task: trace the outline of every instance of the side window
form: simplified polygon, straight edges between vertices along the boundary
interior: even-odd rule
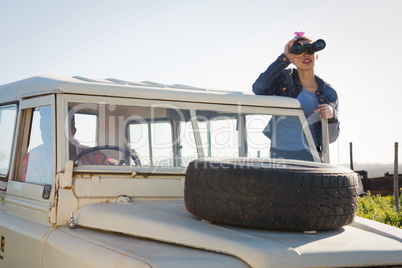
[[[42,107],[35,108],[32,118],[31,129],[29,139],[28,151],[22,161],[21,174],[20,181],[41,184],[51,184],[53,175],[52,172],[53,168],[52,127],[52,119],[51,106],[44,106]]]
[[[6,178],[8,174],[11,156],[11,152],[14,134],[16,119],[17,108],[16,105],[8,105],[4,106],[0,106],[0,165],[0,178]]]
[[[217,117],[205,122],[200,122],[199,126],[204,147],[204,153],[209,157],[238,157],[238,147],[239,149],[238,141],[237,120],[229,117]]]
[[[103,147],[99,147],[99,116],[98,105],[91,105],[70,103],[68,109],[67,132],[69,144],[68,157],[76,163],[80,165],[109,165],[109,154],[108,154],[102,150],[107,150],[104,143]],[[103,138],[107,131],[104,127],[102,133]],[[111,132],[116,130],[114,126],[110,128]]]
[[[173,109],[154,107],[148,108],[144,107],[136,110],[136,118],[129,122],[127,128],[127,138],[130,149],[135,150],[141,161],[142,166],[177,167],[187,166],[190,161],[194,160],[197,156],[193,129],[190,120],[190,114],[188,110]]]
[[[142,165],[147,166],[162,166],[166,167],[173,166],[173,157],[172,134],[172,125],[168,122],[160,121],[162,122],[156,122],[135,124],[131,124],[128,129],[129,130],[130,146],[134,150],[141,156]]]
[[[168,122],[158,122],[151,125],[151,145],[153,153],[152,158],[153,162],[158,166],[163,166],[167,167],[169,166],[173,166],[173,161],[172,163],[173,158],[172,135],[172,125]]]
[[[180,154],[179,153],[179,157],[180,161],[178,162],[178,166],[181,166],[186,167],[192,161],[198,158],[196,147],[196,145],[194,135],[194,130],[191,122],[180,122],[179,127],[179,143],[178,145],[180,150],[178,150]]]
[[[97,104],[68,102],[68,117],[66,122],[68,127],[67,136],[69,143],[68,158],[79,165],[113,165],[122,166],[126,165],[170,167],[183,167],[197,157],[196,149],[189,110],[183,110],[168,104],[164,105],[139,106],[117,105],[110,103]]]
[[[130,148],[136,150],[136,151],[141,157],[141,161],[143,165],[151,166],[150,156],[150,152],[151,150],[150,145],[148,141],[150,129],[147,123],[143,122],[142,123],[138,122],[139,123],[130,124],[128,127],[128,137]]]
[[[84,146],[93,147],[98,145],[97,136],[97,115],[91,114],[83,114],[77,113],[74,115],[75,119],[75,125],[77,130],[75,135],[74,137],[80,144]]]
[[[270,150],[271,140],[264,135],[264,131],[268,125],[269,121],[271,120],[272,116],[268,115],[246,115],[246,127],[247,139],[248,153],[248,157],[255,158],[270,158]]]

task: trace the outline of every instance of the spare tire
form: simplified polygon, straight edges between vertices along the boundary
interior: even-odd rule
[[[222,162],[206,160],[195,160],[189,164],[186,174],[184,196],[186,208],[192,214],[202,219],[213,222],[247,227],[286,230],[323,230],[337,228],[352,223],[356,216],[358,200],[358,174],[346,168],[336,167],[329,164],[286,160],[286,164],[280,164],[273,162],[254,162],[228,161]]]

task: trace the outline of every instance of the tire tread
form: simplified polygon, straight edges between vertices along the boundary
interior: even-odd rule
[[[189,212],[202,219],[220,223],[257,228],[292,230],[320,230],[338,228],[353,222],[357,212],[358,192],[358,183],[357,176],[353,171],[341,173],[335,169],[331,172],[308,172],[276,170],[252,166],[247,168],[237,166],[229,164],[213,165],[202,160],[198,160],[191,162],[186,173],[185,188],[185,205]]]

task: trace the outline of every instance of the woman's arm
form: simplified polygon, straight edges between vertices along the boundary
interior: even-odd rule
[[[257,95],[274,95],[277,91],[279,87],[279,82],[276,80],[281,72],[283,70],[291,64],[291,63],[284,53],[277,58],[277,60],[272,63],[265,72],[261,73],[260,75],[253,85],[252,90]]]
[[[268,68],[265,72],[263,72],[255,82],[252,88],[253,92],[257,95],[274,95],[280,87],[279,82],[277,79],[282,70],[283,70],[291,64],[295,58],[304,56],[301,54],[297,55],[290,52],[290,49],[293,43],[297,39],[292,39],[286,44],[284,49],[284,53],[279,56]]]
[[[340,131],[338,116],[339,112],[338,99],[336,92],[335,93],[334,89],[329,103],[322,104],[318,105],[318,108],[314,111],[316,112],[320,111],[320,117],[324,119],[328,119],[329,137],[329,142],[332,143],[336,141],[339,135]]]

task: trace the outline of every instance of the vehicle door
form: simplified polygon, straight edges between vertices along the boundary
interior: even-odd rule
[[[0,170],[0,266],[3,266],[4,262],[5,250],[5,239],[6,235],[5,228],[6,223],[3,216],[5,212],[4,200],[6,195],[7,183],[10,173],[11,160],[12,150],[12,146],[14,139],[15,130],[18,107],[17,103],[7,103],[0,105]]]
[[[49,214],[53,206],[52,202],[54,193],[55,177],[55,133],[54,122],[55,118],[54,95],[50,95],[21,101],[14,144],[14,153],[8,173],[8,183],[2,207],[0,224],[1,246],[2,255],[0,261],[0,267],[41,267],[41,258],[45,243],[44,238],[47,231],[51,229]]]

